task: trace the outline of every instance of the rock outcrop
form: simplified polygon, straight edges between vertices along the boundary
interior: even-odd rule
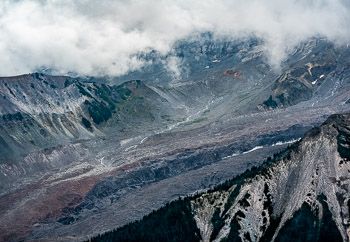
[[[233,179],[225,182],[211,190],[183,200],[179,200],[176,204],[190,200],[191,204],[192,214],[200,231],[201,241],[288,241],[292,235],[294,241],[349,241],[350,233],[349,215],[350,164],[348,159],[350,152],[350,114],[331,115],[324,124],[311,130],[298,142],[270,158],[261,167],[256,167]],[[128,236],[128,232],[131,228],[135,229],[135,224],[130,224],[101,236],[97,239],[116,238],[121,234]],[[167,212],[163,210],[174,211],[171,204],[161,210],[145,217],[145,224],[152,216],[162,219]],[[177,220],[177,215],[173,215],[174,219],[165,219],[166,226],[172,226]],[[136,225],[141,229],[143,220]],[[145,232],[145,239],[149,235]],[[128,237],[123,238],[127,241]]]
[[[193,201],[194,213],[199,227],[202,232],[208,233],[206,226],[201,225],[201,221],[198,216],[203,212],[200,208],[210,210],[211,204],[216,204],[220,197],[229,191],[233,190],[229,195],[232,201],[229,207],[221,206],[215,206],[219,211],[217,220],[222,220],[222,225],[213,240],[220,241],[235,234],[243,240],[261,241],[280,240],[287,233],[298,232],[292,220],[299,219],[298,223],[305,223],[310,233],[312,229],[318,229],[314,236],[323,241],[322,236],[333,236],[333,239],[340,238],[345,241],[349,241],[349,214],[350,164],[347,157],[350,153],[349,143],[350,139],[350,115],[332,115],[321,127],[315,128],[308,132],[304,138],[280,154],[276,155],[261,168],[257,168],[254,175],[247,175],[243,181],[221,190],[221,196],[218,196],[216,191],[205,194]],[[321,232],[326,223],[334,231],[327,231],[328,235]],[[205,198],[211,194],[213,200],[208,203]],[[302,240],[304,233],[300,232],[296,239]],[[330,216],[326,222],[321,222],[326,215]],[[312,219],[306,216],[314,216]]]

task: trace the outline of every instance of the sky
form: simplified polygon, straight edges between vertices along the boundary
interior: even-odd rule
[[[147,63],[136,56],[141,53],[147,53],[154,50],[163,55],[169,54],[176,41],[194,37],[197,33],[213,32],[216,36],[235,39],[257,36],[264,41],[265,53],[271,64],[278,65],[297,44],[312,37],[322,37],[339,44],[350,43],[350,0],[345,0],[113,0],[0,0],[0,77],[30,73],[43,68],[51,68],[61,75],[72,72],[82,75],[100,76],[104,75],[117,76],[140,68]],[[170,58],[170,66],[174,60]]]

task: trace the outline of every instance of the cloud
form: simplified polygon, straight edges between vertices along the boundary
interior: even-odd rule
[[[182,66],[183,67],[181,58],[174,56],[169,56],[165,61],[164,59],[163,64],[168,72],[169,72],[173,79],[177,79],[181,77],[182,70]]]
[[[138,69],[148,63],[138,58],[138,53],[147,53],[154,50],[165,56],[171,52],[172,47],[176,41],[188,38],[196,34],[209,31],[221,36],[237,39],[254,35],[264,40],[266,54],[272,64],[278,65],[295,45],[313,36],[322,36],[332,41],[349,42],[350,30],[347,25],[350,21],[350,7],[347,0],[201,0],[97,0],[1,0],[0,5],[0,75],[5,76],[32,72],[39,68],[46,67],[54,69],[63,74],[71,72],[87,75],[119,75]],[[167,66],[176,76],[179,71],[179,59],[171,59]]]

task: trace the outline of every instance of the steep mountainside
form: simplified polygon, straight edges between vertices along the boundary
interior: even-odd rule
[[[158,230],[158,228],[176,228],[179,222],[193,224],[185,230],[177,229],[180,238],[182,233],[190,234],[188,241],[261,241],[289,241],[292,236],[294,241],[349,241],[350,233],[349,217],[350,209],[349,191],[350,187],[350,166],[349,162],[350,146],[350,114],[332,115],[322,126],[312,129],[298,142],[270,158],[262,166],[254,168],[235,178],[227,181],[213,189],[186,199],[173,202],[158,211],[152,213],[139,222],[134,223],[92,239],[92,241],[106,241],[111,238],[120,241],[157,240],[161,238],[172,242],[172,237],[163,237],[167,230]],[[155,226],[152,231],[148,230],[148,226]],[[158,231],[154,237],[153,231]],[[197,226],[193,226],[194,220]]]
[[[176,116],[181,110],[174,111],[171,104],[157,93],[139,81],[130,81],[118,86],[109,86],[104,84],[90,83],[83,83],[69,77],[57,77],[34,73],[35,74],[0,79],[0,157],[1,165],[0,180],[5,181],[9,178],[42,171],[69,164],[71,161],[63,156],[59,159],[54,160],[44,154],[50,154],[53,150],[66,149],[70,156],[79,158],[84,150],[79,148],[79,141],[114,135],[121,138],[131,134],[135,135],[143,129],[160,128],[169,122],[164,117]],[[36,155],[32,152],[39,152],[43,150],[46,152],[42,155]],[[139,131],[133,127],[143,127]],[[63,147],[63,146],[73,144],[69,147]],[[20,160],[26,157],[24,161]]]
[[[321,124],[331,115],[337,113],[348,113],[350,109],[350,49],[346,46],[336,46],[325,39],[311,39],[299,45],[281,64],[280,69],[271,68],[264,54],[262,40],[253,39],[235,41],[215,39],[208,35],[199,40],[188,40],[177,44],[170,56],[162,56],[154,52],[149,55],[139,57],[149,61],[150,65],[121,77],[111,78],[99,77],[57,77],[38,73],[13,77],[0,78],[0,240],[80,241],[134,221],[180,196],[211,188],[260,164],[268,157],[300,139],[310,129]],[[225,221],[217,210],[217,236]],[[347,143],[340,138],[340,151],[346,156]],[[173,63],[178,64],[180,72],[176,75]],[[258,232],[251,231],[251,236],[260,236]],[[211,236],[210,225],[206,233]],[[270,191],[274,187],[268,183]]]
[[[201,122],[206,123],[218,118],[227,118],[233,115],[242,115],[260,110],[267,110],[277,108],[283,108],[312,100],[311,104],[326,100],[331,101],[339,91],[343,90],[344,80],[349,75],[350,53],[348,46],[336,46],[326,40],[317,38],[311,39],[299,45],[281,64],[279,71],[269,65],[264,54],[262,41],[254,38],[240,41],[216,40],[210,35],[205,35],[202,39],[194,41],[184,41],[177,44],[172,55],[160,57],[155,52],[146,57],[140,56],[153,63],[140,70],[115,79],[115,83],[131,79],[139,79],[148,81],[154,85],[166,86],[167,90],[182,90],[185,94],[187,89],[191,90],[190,94],[183,97],[190,101],[197,100],[190,96],[195,95],[198,99],[211,104]],[[175,57],[180,76],[174,77],[167,66]]]

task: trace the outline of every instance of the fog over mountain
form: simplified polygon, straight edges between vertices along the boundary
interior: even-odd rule
[[[270,1],[252,0],[209,0],[205,1],[165,0],[121,0],[117,1],[107,0],[96,1],[92,0],[63,1],[53,0],[3,0],[0,4],[0,76],[9,76],[50,68],[58,74],[76,73],[82,75],[121,75],[151,63],[139,58],[140,53],[146,54],[154,50],[161,55],[171,54],[174,43],[180,40],[197,37],[201,33],[212,32],[216,38],[240,39],[253,36],[264,40],[263,50],[270,64],[277,68],[297,44],[312,37],[321,37],[337,43],[348,43],[350,38],[350,30],[347,26],[350,21],[350,6],[346,0],[309,0],[305,1],[291,0],[274,0]],[[170,70],[176,73],[181,62],[175,57],[167,60],[165,64]]]

